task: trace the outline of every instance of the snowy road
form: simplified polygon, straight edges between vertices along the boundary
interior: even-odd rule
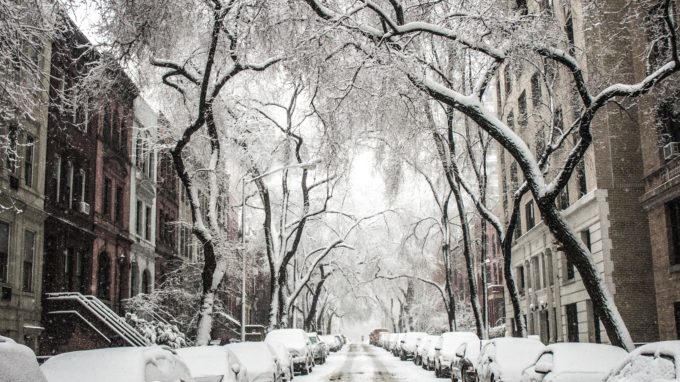
[[[309,376],[299,376],[294,377],[294,382],[323,382],[332,381],[355,382],[415,382],[445,380],[435,378],[434,373],[423,369],[410,361],[401,361],[383,349],[364,344],[352,344],[345,346],[343,350],[337,353],[332,353],[325,365],[317,365]]]

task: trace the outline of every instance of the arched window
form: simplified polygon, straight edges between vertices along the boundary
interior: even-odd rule
[[[110,287],[111,281],[110,274],[111,268],[110,259],[109,255],[105,252],[101,252],[98,258],[97,286],[97,294],[99,298],[106,300],[110,299]]]
[[[147,269],[143,271],[142,276],[142,293],[148,294],[151,293],[151,278],[150,273],[148,269]]]
[[[130,276],[131,278],[130,282],[131,286],[131,296],[135,296],[140,293],[139,292],[139,270],[138,263],[135,261],[132,262],[132,267]]]

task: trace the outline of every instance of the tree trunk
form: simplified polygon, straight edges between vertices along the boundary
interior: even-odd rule
[[[553,235],[563,247],[565,254],[571,263],[573,263],[581,276],[583,284],[589,295],[594,309],[606,330],[609,339],[613,345],[621,347],[629,351],[634,350],[634,343],[615,304],[614,299],[603,278],[598,271],[590,253],[558,210],[552,200],[540,200],[538,204],[543,220]]]

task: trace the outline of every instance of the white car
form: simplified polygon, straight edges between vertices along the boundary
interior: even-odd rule
[[[9,338],[0,336],[0,381],[25,382],[48,382],[40,369],[34,353],[31,349],[24,345],[18,344],[13,340]]]
[[[236,356],[240,363],[246,370],[246,382],[279,382],[281,378],[281,372],[279,368],[278,361],[274,355],[274,351],[269,345],[264,342],[242,342],[229,344],[224,346]]]
[[[393,346],[391,350],[392,354],[396,357],[400,356],[402,342],[406,334],[407,333],[398,333],[395,339],[394,345]]]
[[[196,346],[177,349],[176,351],[181,360],[187,365],[195,382],[240,382],[247,381],[247,372],[236,356],[228,349],[222,346]]]
[[[40,367],[48,382],[157,382],[193,382],[189,368],[177,355],[175,351],[167,347],[161,346],[154,346],[150,347],[131,347],[109,348],[62,353],[49,359]]]
[[[319,337],[316,333],[307,333],[311,346],[313,355],[314,363],[317,364],[324,364],[326,361],[326,351],[324,348],[323,343]]]
[[[273,330],[268,333],[265,340],[281,342],[289,351],[293,358],[294,370],[299,371],[304,375],[309,374],[312,370],[314,363],[313,354],[310,341],[305,331],[301,329],[276,329],[278,330]]]
[[[272,351],[273,350],[281,370],[282,376],[282,380],[287,382],[292,380],[294,375],[294,371],[293,360],[292,356],[286,347],[282,343],[275,341],[271,340],[266,343],[271,347]]]
[[[533,364],[546,346],[536,339],[505,337],[491,340],[483,346],[478,362],[477,378],[479,382],[516,382],[520,381],[522,373],[525,369]]]
[[[434,370],[435,365],[435,361],[438,355],[437,346],[441,338],[441,334],[440,336],[433,336],[425,352],[425,355],[423,361],[423,368],[427,370]]]
[[[321,340],[325,343],[326,343],[330,351],[335,352],[339,351],[341,349],[342,345],[339,340],[335,336],[331,335],[323,335],[325,336],[321,336]]]
[[[434,370],[437,377],[450,377],[450,367],[455,357],[456,351],[461,344],[473,342],[479,344],[479,338],[475,333],[469,332],[447,332],[442,334],[435,348],[438,352],[435,361]]]
[[[526,369],[522,375],[521,382],[561,382],[568,381],[591,382],[601,382],[611,370],[619,364],[627,357],[628,353],[621,348],[605,344],[585,343],[559,343],[547,346],[536,360],[534,364]]]
[[[466,382],[476,380],[476,371],[478,367],[478,360],[482,346],[488,342],[488,340],[480,340],[476,341],[471,341],[461,344],[456,351],[455,357],[450,367],[450,373],[452,382],[456,382],[461,381]]]
[[[605,380],[607,382],[651,382],[674,381],[680,380],[680,341],[663,341],[644,345],[630,353],[626,359],[617,367],[613,370]]]
[[[401,360],[405,360],[415,358],[417,347],[418,342],[424,337],[428,335],[423,332],[410,332],[405,334],[401,342],[400,357]]]
[[[415,360],[416,365],[421,365],[424,369],[426,365],[425,362],[427,355],[427,353],[431,346],[434,347],[433,342],[436,342],[440,336],[432,335],[427,335],[421,339],[421,340],[416,353]]]

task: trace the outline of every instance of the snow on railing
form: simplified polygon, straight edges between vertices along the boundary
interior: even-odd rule
[[[47,293],[46,295],[48,300],[57,301],[75,301],[81,305],[106,325],[125,341],[132,346],[150,346],[151,344],[144,337],[100,300],[93,296],[89,295],[85,296],[77,292],[65,292],[61,293]]]

